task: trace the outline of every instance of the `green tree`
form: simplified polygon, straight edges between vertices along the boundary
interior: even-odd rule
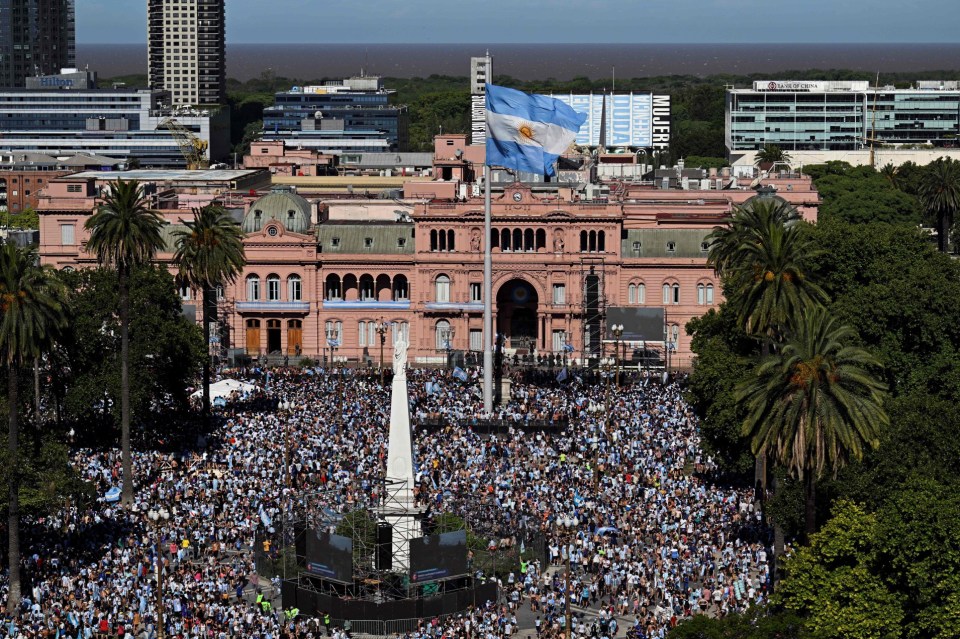
[[[695,366],[687,384],[686,398],[699,420],[703,446],[706,452],[712,456],[723,470],[737,473],[746,472],[755,462],[748,443],[741,432],[746,413],[744,405],[736,400],[735,391],[736,385],[753,374],[754,361],[759,352],[756,340],[750,338],[738,324],[736,316],[727,303],[722,303],[718,309],[711,309],[703,315],[693,319],[686,326],[687,333],[692,336],[691,349],[696,355]]]
[[[951,251],[950,241],[950,232],[954,218],[960,206],[960,161],[943,157],[928,165],[920,183],[919,194],[922,202],[927,210],[936,220],[938,236],[938,246],[940,251],[946,253]]]
[[[799,215],[794,208],[781,200],[757,197],[736,208],[730,225],[715,229],[708,238],[711,242],[708,261],[722,279],[727,300],[737,312],[740,323],[748,333],[755,335],[782,336],[789,322],[809,309],[823,304],[827,300],[825,293],[808,275],[808,264],[816,254],[809,236],[797,222]]]
[[[788,577],[782,581],[773,599],[774,603],[803,618],[806,629],[813,638],[884,639],[898,637],[905,614],[899,597],[874,570],[875,539],[877,532],[877,516],[850,502],[842,501],[835,506],[834,515],[819,533],[812,536],[809,545],[800,548],[786,561],[785,568]]]
[[[21,597],[19,528],[21,467],[19,447],[19,417],[18,380],[20,370],[26,361],[38,356],[43,346],[49,343],[48,336],[56,333],[65,322],[65,315],[54,274],[50,269],[37,266],[38,260],[36,252],[30,249],[21,249],[12,244],[5,244],[0,249],[0,348],[5,361],[8,380],[8,448],[7,452],[8,472],[8,551],[10,587],[7,602],[8,610],[14,610],[19,606]]]
[[[72,320],[65,329],[52,359],[53,380],[58,401],[62,400],[64,416],[84,440],[93,439],[96,444],[107,443],[121,421],[119,397],[121,393],[118,362],[120,358],[120,326],[116,310],[119,306],[118,278],[116,271],[99,268],[78,270],[61,275],[68,288],[74,292],[71,300]],[[138,417],[133,435],[151,436],[142,429],[151,424],[151,417],[163,413],[162,436],[168,440],[173,436],[171,415],[187,410],[188,402],[187,388],[195,383],[205,353],[201,326],[183,316],[182,305],[174,279],[164,266],[137,267],[131,274],[130,297],[130,413]]]
[[[960,498],[954,486],[949,486],[930,478],[910,481],[879,510],[875,535],[875,550],[874,571],[886,580],[890,589],[903,598],[905,637],[910,639],[955,637],[960,626]]]
[[[755,159],[754,163],[765,168],[769,168],[778,163],[790,163],[791,159],[790,155],[783,149],[776,145],[767,145],[755,154]]]
[[[185,223],[186,228],[173,230],[175,245],[174,262],[178,264],[180,281],[192,288],[201,290],[203,298],[202,317],[204,344],[210,345],[210,325],[216,309],[217,287],[234,281],[243,268],[245,261],[242,230],[221,205],[208,205],[194,211],[194,219]],[[209,345],[203,366],[203,415],[208,417],[210,406],[209,388],[210,384]]]
[[[162,219],[158,213],[149,209],[143,188],[137,181],[125,181],[121,179],[111,185],[96,213],[88,219],[85,226],[91,233],[86,249],[95,254],[100,264],[114,268],[118,276],[121,347],[121,424],[123,480],[122,493],[122,503],[126,508],[133,505],[133,478],[130,442],[129,328],[130,294],[129,288],[131,271],[137,267],[149,263],[163,245],[161,233]]]
[[[852,344],[857,335],[850,327],[842,326],[823,309],[808,310],[796,323],[791,335],[781,348],[758,366],[755,377],[738,386],[737,398],[747,404],[748,414],[743,425],[744,434],[751,437],[753,453],[762,456],[769,455],[805,484],[805,525],[808,536],[816,530],[816,483],[828,470],[835,474],[850,458],[861,459],[865,448],[878,446],[879,431],[890,422],[883,408],[886,387],[871,375],[868,369],[879,365],[878,360],[864,349]]]
[[[960,402],[960,390],[951,384],[960,365],[960,307],[953,301],[960,298],[960,264],[935,250],[927,236],[916,228],[883,224],[852,224],[827,219],[808,230],[813,242],[821,249],[813,259],[811,277],[821,285],[832,299],[830,309],[841,322],[855,327],[864,346],[874,351],[883,364],[888,386],[898,395],[916,388]]]

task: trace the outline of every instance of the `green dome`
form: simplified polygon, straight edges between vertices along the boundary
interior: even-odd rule
[[[278,220],[287,231],[298,233],[306,233],[310,227],[311,213],[311,205],[307,200],[295,193],[288,191],[273,191],[255,201],[251,206],[242,223],[242,229],[244,233],[252,233],[259,232],[271,220]]]

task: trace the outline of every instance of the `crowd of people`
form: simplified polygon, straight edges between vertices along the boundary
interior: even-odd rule
[[[516,544],[537,537],[547,540],[546,562],[524,561],[521,569],[500,576],[502,599],[449,619],[425,620],[409,639],[432,637],[506,639],[512,634],[547,639],[564,634],[568,568],[574,637],[660,638],[682,618],[698,613],[721,615],[764,601],[768,590],[767,534],[753,489],[713,485],[713,463],[700,449],[696,420],[683,400],[679,383],[652,378],[626,378],[611,393],[606,380],[572,375],[561,383],[535,370],[516,373],[510,398],[490,416],[483,412],[477,372],[458,378],[445,371],[414,369],[407,372],[411,417],[442,416],[448,425],[441,429],[415,429],[418,501],[435,513],[453,513],[502,543]],[[87,505],[67,505],[57,514],[22,525],[24,599],[19,610],[3,609],[6,634],[13,637],[157,637],[161,628],[166,637],[282,639],[345,632],[281,609],[275,583],[256,573],[257,536],[276,527],[284,506],[322,494],[323,506],[344,513],[379,501],[387,452],[391,389],[374,374],[349,370],[279,368],[247,371],[245,377],[263,390],[217,409],[216,431],[176,452],[140,449],[134,453],[135,497],[132,509],[102,498],[121,483],[120,451],[76,449],[73,462],[102,499]],[[492,417],[513,425],[501,434],[480,435],[469,424]],[[561,430],[537,430],[524,427],[532,422],[563,423]],[[518,628],[518,609],[537,617],[529,628]]]

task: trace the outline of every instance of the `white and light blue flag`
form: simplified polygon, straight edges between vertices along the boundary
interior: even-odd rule
[[[588,115],[575,112],[571,107],[552,97],[527,93],[486,83],[486,123],[487,127],[486,162],[487,166],[500,166],[517,171],[523,171],[545,175],[554,175],[557,158],[575,141],[577,133]]]
[[[464,370],[459,367],[455,367],[455,368],[452,374],[455,378],[461,381],[466,382],[468,379],[468,374]]]

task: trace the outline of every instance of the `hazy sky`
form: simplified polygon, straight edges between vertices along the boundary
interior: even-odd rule
[[[485,43],[714,42],[748,43],[763,42],[960,42],[960,0],[644,0],[227,0],[227,39],[233,43]],[[76,0],[78,42],[87,43],[136,43],[146,41],[146,0]]]

